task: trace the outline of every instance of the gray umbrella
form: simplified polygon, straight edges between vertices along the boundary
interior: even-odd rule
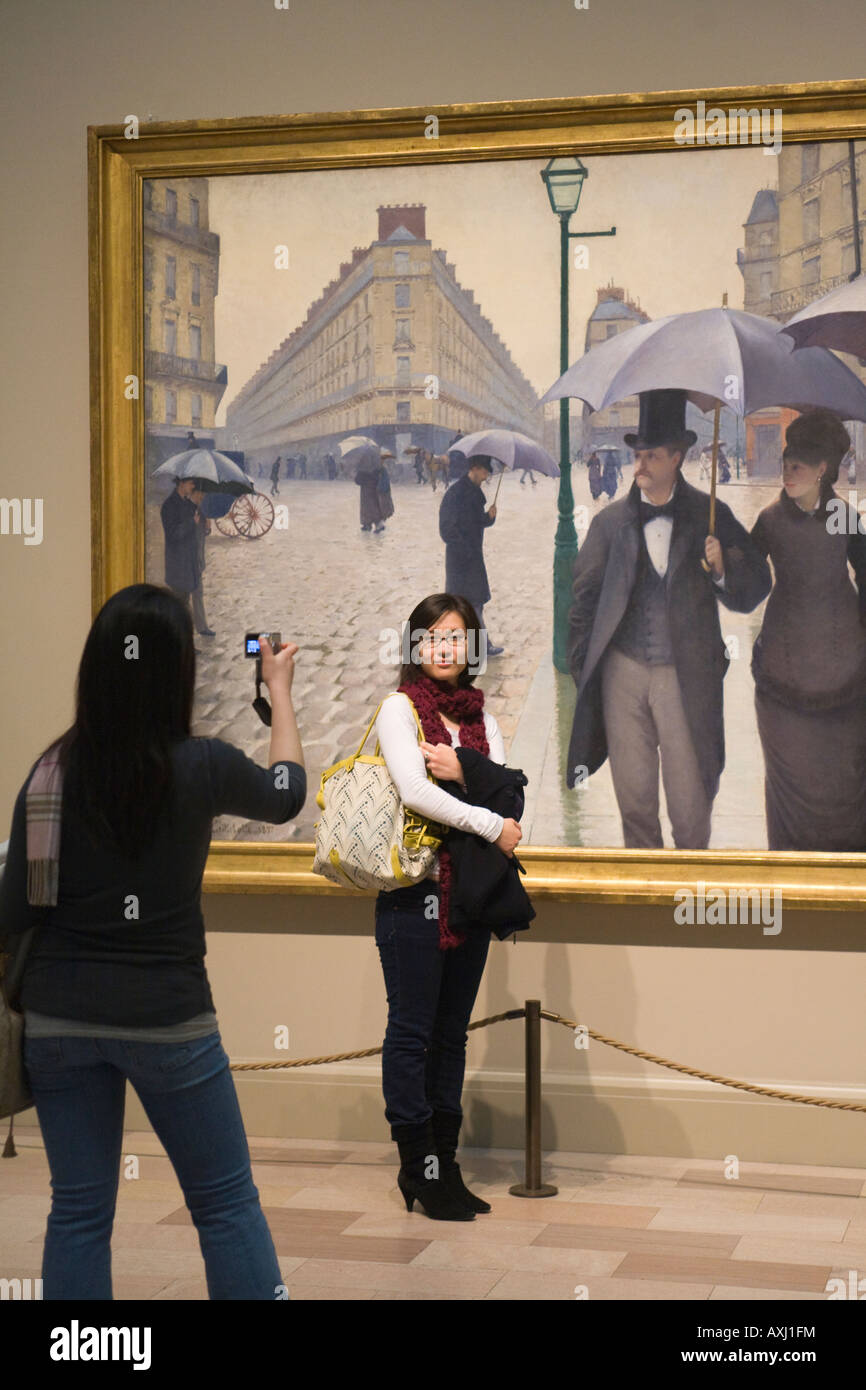
[[[820,346],[852,354],[861,358],[866,356],[866,275],[860,275],[855,279],[836,288],[813,302],[794,316],[778,331],[794,340],[795,347],[799,349],[810,346]]]
[[[536,441],[521,433],[512,430],[495,428],[466,435],[452,446],[452,451],[462,454],[467,458],[476,455],[490,456],[510,469],[530,469],[549,476],[559,476],[559,466],[549,453]]]
[[[255,491],[255,487],[241,467],[219,451],[201,448],[196,448],[173,455],[155,469],[152,476],[176,479],[197,479],[201,481],[203,492],[218,492],[237,496]]]
[[[662,388],[684,388],[689,399],[705,412],[719,403],[743,417],[768,406],[785,406],[801,411],[820,405],[832,409],[844,420],[866,420],[866,385],[825,347],[809,347],[796,351],[772,320],[737,310],[713,308],[660,318],[622,332],[589,351],[566,371],[542,398],[541,404],[570,395],[584,400],[594,412],[644,391]]]

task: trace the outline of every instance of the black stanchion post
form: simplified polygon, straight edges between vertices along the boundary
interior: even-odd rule
[[[541,1138],[541,1005],[539,1000],[526,1000],[525,1005],[525,1130],[526,1135],[525,1182],[511,1186],[509,1190],[512,1195],[524,1197],[543,1197],[557,1195],[557,1186],[542,1183]]]

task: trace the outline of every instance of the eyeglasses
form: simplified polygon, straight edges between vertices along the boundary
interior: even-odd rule
[[[436,633],[429,633],[422,637],[420,645],[423,653],[432,652],[437,655],[450,650],[461,652],[465,650],[467,643],[467,635],[464,631],[446,632],[437,631]]]

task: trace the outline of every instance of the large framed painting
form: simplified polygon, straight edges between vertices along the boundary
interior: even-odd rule
[[[861,265],[866,168],[866,81],[158,124],[138,121],[89,129],[93,576],[93,611],[118,587],[144,579],[184,591],[197,628],[195,734],[227,739],[263,763],[270,736],[256,715],[246,633],[275,630],[299,645],[293,691],[308,773],[308,803],[289,827],[217,819],[204,886],[211,890],[341,893],[311,869],[320,772],[355,750],[379,701],[398,684],[399,633],[421,598],[457,585],[484,616],[478,684],[503,733],[508,763],[527,775],[521,857],[533,895],[601,901],[759,900],[780,892],[787,906],[855,907],[866,903],[866,502],[866,309]],[[193,453],[221,484],[193,492],[198,531],[189,583],[167,551],[163,509]],[[457,564],[440,513],[477,485],[492,523]]]

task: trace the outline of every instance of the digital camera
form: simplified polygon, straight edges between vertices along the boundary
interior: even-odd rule
[[[244,640],[244,655],[248,658],[256,658],[260,656],[261,652],[259,633],[246,633]],[[279,652],[281,645],[281,634],[277,632],[265,632],[260,635],[267,638],[274,652]]]

